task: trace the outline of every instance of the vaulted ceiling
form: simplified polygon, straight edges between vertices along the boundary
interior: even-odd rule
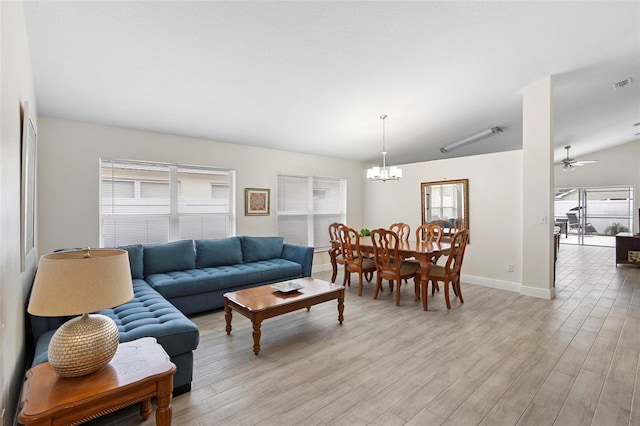
[[[551,74],[554,79],[554,115],[556,159],[564,157],[563,146],[572,144],[572,157],[639,139],[640,105],[640,1],[555,2],[547,1],[492,2],[317,1],[64,1],[25,1],[24,6],[39,111],[41,115],[255,146],[351,159],[371,163],[379,162],[382,142],[381,114],[386,114],[387,163],[398,164],[522,148],[522,88]],[[444,155],[440,147],[493,126],[501,126],[504,132]],[[614,91],[614,83],[630,78],[632,83]]]

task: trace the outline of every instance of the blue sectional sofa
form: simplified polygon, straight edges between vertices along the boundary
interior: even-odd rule
[[[238,236],[215,240],[182,240],[168,243],[121,246],[129,253],[134,293],[133,299],[117,307],[99,312],[112,318],[118,327],[121,342],[134,340],[143,337],[155,337],[178,367],[174,377],[174,394],[179,394],[190,390],[193,370],[193,352],[199,344],[199,332],[195,324],[186,315],[222,308],[224,304],[223,294],[227,292],[311,275],[314,248],[285,243],[281,237]],[[35,351],[32,366],[47,361],[47,347],[56,329],[71,317],[40,317],[31,315],[31,320]]]

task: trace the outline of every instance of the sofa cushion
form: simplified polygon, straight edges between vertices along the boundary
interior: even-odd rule
[[[236,288],[242,286],[270,283],[302,277],[302,265],[288,260],[276,258],[269,260],[208,268],[169,272],[162,274],[156,274],[146,277],[147,282],[164,297],[170,300],[181,297],[201,294],[214,291]]]
[[[254,262],[278,258],[281,257],[283,245],[283,237],[267,237],[243,236],[241,238],[243,261],[246,262]]]
[[[131,272],[133,279],[142,279],[144,274],[143,251],[143,246],[140,244],[131,244],[133,245],[120,246],[116,248],[128,251],[128,253]]]
[[[242,263],[242,251],[239,237],[228,237],[230,238],[217,239],[195,240],[196,254],[196,268],[202,268],[222,266],[232,265]]]
[[[130,301],[116,307],[98,312],[113,319],[118,329],[120,342],[131,341],[143,337],[155,337],[171,357],[197,349],[199,341],[199,332],[197,326],[169,302],[142,280],[133,280],[134,296]]]
[[[191,269],[195,269],[195,254],[192,240],[182,240],[173,242],[143,245],[144,255],[144,275],[146,276],[158,273]]]

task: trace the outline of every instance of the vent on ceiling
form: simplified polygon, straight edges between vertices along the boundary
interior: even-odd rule
[[[632,83],[632,79],[630,76],[629,78],[619,81],[613,84],[613,89],[616,90],[623,88],[631,84]]]

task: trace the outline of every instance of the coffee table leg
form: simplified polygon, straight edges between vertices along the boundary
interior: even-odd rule
[[[172,421],[172,405],[171,405],[173,385],[173,375],[166,380],[162,380],[158,382],[158,390],[156,400],[157,407],[156,410],[156,425],[161,426],[170,426]]]
[[[232,318],[232,314],[231,307],[228,303],[228,301],[225,297],[224,302],[225,313],[226,327],[226,331],[228,336],[231,332],[232,328],[231,324]]]
[[[257,314],[252,318],[253,330],[253,336],[254,344],[253,349],[256,356],[259,354],[260,348],[261,326],[262,318],[262,314]]]
[[[140,414],[143,419],[143,420],[147,420],[149,417],[151,413],[152,409],[151,402],[151,398],[146,398],[148,399],[143,400],[140,407]]]
[[[344,309],[344,294],[345,296],[344,290],[340,290],[338,297],[338,320],[340,324],[342,324],[344,319],[343,313]]]

